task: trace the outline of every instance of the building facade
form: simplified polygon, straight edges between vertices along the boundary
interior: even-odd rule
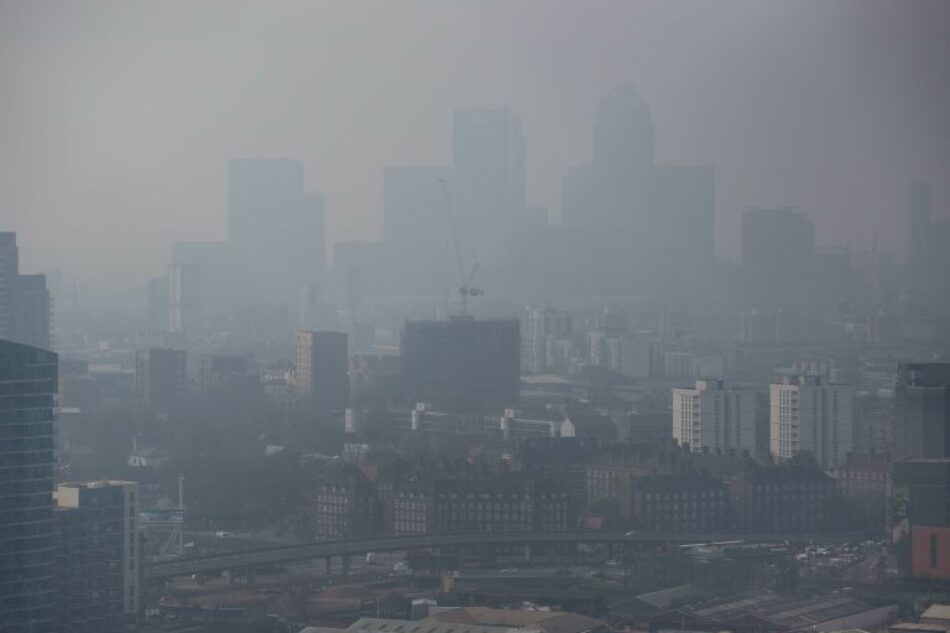
[[[911,457],[926,458],[939,458],[950,457],[950,363],[901,364],[898,369],[898,378],[895,391],[896,415],[893,432],[895,460]]]
[[[724,532],[729,529],[729,496],[725,486],[711,477],[703,475],[689,474],[648,476],[637,478],[633,484],[632,519],[635,526],[648,532],[671,533],[689,533],[694,534]]]
[[[730,387],[722,380],[697,380],[693,389],[673,388],[672,393],[672,435],[680,445],[688,445],[692,451],[699,452],[705,451],[722,452],[730,450],[747,451],[750,455],[756,452],[757,439],[756,424],[756,394],[753,389]]]
[[[57,356],[50,352],[0,339],[0,478],[0,568],[0,629],[6,633],[43,633],[54,630],[55,569],[54,564],[55,549],[52,493],[53,467],[53,410],[57,379]]]
[[[444,321],[407,321],[401,336],[402,367],[407,393],[413,402],[431,402],[454,409],[501,408],[516,405],[519,399],[520,377],[520,337],[518,320],[479,320],[469,317],[459,317]]]
[[[119,633],[126,630],[126,624],[139,613],[141,601],[141,582],[144,577],[141,542],[137,527],[138,505],[138,484],[122,481],[92,481],[60,484],[56,491],[58,593],[56,602],[59,630],[65,633]]]
[[[311,399],[320,410],[343,410],[349,401],[350,391],[348,371],[348,338],[345,333],[325,331],[320,332],[298,331],[296,335],[295,354],[295,376],[297,395],[303,398]]]
[[[312,506],[314,530],[317,540],[333,540],[373,536],[378,533],[380,516],[378,499],[375,486],[355,467],[349,466],[330,474],[327,481],[318,486],[312,497]]]
[[[821,376],[793,376],[784,378],[782,383],[770,384],[770,446],[773,457],[787,460],[802,452],[811,453],[824,469],[833,469],[843,464],[853,445],[853,391],[850,386],[825,382]]]
[[[801,458],[801,463],[792,462],[770,467],[764,467],[750,463],[730,484],[736,526],[743,531],[756,534],[771,533],[802,533],[817,532],[828,528],[829,514],[835,493],[835,482],[816,464]]]

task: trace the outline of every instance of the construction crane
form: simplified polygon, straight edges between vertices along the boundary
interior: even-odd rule
[[[468,298],[484,295],[483,290],[473,286],[474,279],[479,267],[478,260],[473,257],[474,262],[470,272],[466,275],[456,224],[451,195],[445,179],[439,178],[438,181],[441,186],[446,203],[446,207],[457,264],[460,285],[458,289],[460,300],[460,316],[468,316]]]

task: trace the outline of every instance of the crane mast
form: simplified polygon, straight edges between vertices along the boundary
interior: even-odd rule
[[[475,260],[470,272],[466,275],[451,196],[448,186],[445,180],[440,177],[439,182],[444,196],[449,223],[450,232],[454,248],[460,285],[458,289],[460,302],[460,316],[468,316],[468,298],[483,295],[483,290],[473,286],[475,276],[479,268],[479,262]]]

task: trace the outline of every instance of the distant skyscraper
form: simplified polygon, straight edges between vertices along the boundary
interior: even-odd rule
[[[0,400],[0,460],[0,525],[0,630],[12,633],[45,633],[53,630],[55,584],[53,502],[53,397],[57,384],[57,356],[51,352],[0,339],[0,390],[4,395]]]
[[[184,351],[158,348],[137,351],[135,359],[135,391],[138,398],[153,410],[159,412],[168,412],[169,408],[184,394],[186,375],[186,356]]]
[[[624,81],[613,88],[599,103],[593,131],[592,165],[599,171],[611,174],[618,179],[642,178],[652,170],[655,162],[654,152],[655,148],[654,129],[649,105],[631,83]]]
[[[772,209],[758,208],[745,212],[742,218],[741,255],[747,289],[759,305],[766,307],[774,307],[799,304],[804,298],[802,294],[807,283],[811,280],[812,264],[815,250],[813,224],[805,214],[789,207]]]
[[[923,261],[924,251],[927,240],[927,233],[931,220],[931,207],[932,199],[930,183],[915,181],[908,184],[906,192],[906,207],[907,247],[906,259],[913,266],[915,262]]]
[[[153,330],[158,331],[164,331],[168,324],[169,300],[168,279],[166,275],[161,277],[153,278],[148,281],[146,289],[147,298],[147,315],[149,327]]]
[[[14,339],[15,307],[15,297],[19,267],[19,256],[16,241],[16,233],[10,232],[0,232],[0,338]]]
[[[42,274],[23,275],[19,273],[19,254],[16,242],[16,233],[2,232],[0,236],[0,338],[4,338],[27,345],[48,349],[51,345],[52,333],[52,304],[46,281],[46,276]]]
[[[228,307],[235,298],[232,283],[241,281],[232,277],[231,248],[229,242],[176,242],[172,244],[171,266],[188,265],[197,267],[200,271],[200,300],[202,312],[210,313],[219,313]]]
[[[45,274],[36,274],[24,275],[17,276],[15,308],[15,338],[18,342],[28,345],[45,349],[51,349],[52,327],[52,304],[50,294],[47,289],[46,278]]]
[[[810,452],[824,469],[833,469],[843,464],[853,445],[853,389],[847,385],[826,383],[818,376],[786,377],[782,383],[770,385],[770,439],[772,455],[780,459],[789,459],[802,452]]]
[[[409,396],[416,402],[430,402],[455,408],[468,409],[509,407],[518,403],[520,382],[520,348],[519,323],[517,319],[494,320],[479,320],[469,317],[459,317],[444,321],[406,321],[401,340],[401,353],[404,378]]]
[[[295,377],[298,395],[302,397],[312,399],[317,408],[323,410],[341,410],[346,407],[349,400],[348,355],[347,334],[340,332],[316,332],[298,331],[296,335],[295,366]]]
[[[298,320],[298,330],[315,331],[324,325],[324,318],[323,295],[321,284],[310,284],[301,289],[300,294],[300,298]]]
[[[520,118],[508,109],[470,109],[455,111],[453,121],[453,145],[452,182],[453,204],[464,258],[469,260],[471,252],[480,263],[485,276],[500,283],[507,282],[504,275],[509,263],[510,246],[508,239],[514,226],[515,214],[525,208],[525,142],[522,135]]]
[[[587,293],[661,292],[665,294],[691,294],[702,288],[714,255],[715,182],[714,170],[709,166],[671,166],[655,164],[654,131],[649,105],[631,84],[623,82],[606,94],[600,102],[594,124],[592,162],[573,168],[564,177],[562,187],[562,225],[570,233],[577,256],[563,273],[568,284]]]
[[[193,334],[201,330],[201,307],[202,287],[201,268],[194,264],[172,264],[168,269],[167,277],[168,283],[168,331]]]
[[[140,611],[141,581],[144,577],[137,522],[139,509],[138,484],[124,481],[91,481],[60,484],[56,490],[57,554],[58,587],[56,609],[61,631],[86,631],[100,633],[120,633],[126,630],[128,622]]]
[[[394,294],[432,295],[443,291],[447,281],[456,282],[449,274],[454,274],[454,269],[446,271],[446,264],[455,261],[447,258],[455,256],[446,249],[451,248],[448,204],[440,180],[448,187],[453,185],[449,167],[433,166],[395,166],[386,168],[384,176],[384,237],[387,259],[384,271],[386,287]]]
[[[379,255],[379,242],[353,241],[351,242],[339,242],[335,244],[333,263],[336,287],[336,301],[339,318],[345,323],[351,323],[359,319],[367,298],[376,285],[376,266]]]
[[[756,452],[757,437],[756,428],[756,394],[754,389],[730,387],[722,380],[698,380],[692,389],[673,388],[672,393],[672,411],[673,437],[681,444],[688,444],[693,452],[711,451],[715,453],[731,450],[746,451],[753,456]]]
[[[899,366],[896,390],[896,418],[893,430],[894,438],[894,458],[950,458],[950,363],[922,363],[918,364],[903,364]]]
[[[324,230],[324,201],[322,195],[304,193],[304,166],[301,161],[289,160],[240,159],[231,161],[229,168],[229,235],[237,279],[232,288],[240,293],[236,300],[241,304],[268,303],[295,307],[300,289],[311,283],[320,283],[323,278],[325,257]]]

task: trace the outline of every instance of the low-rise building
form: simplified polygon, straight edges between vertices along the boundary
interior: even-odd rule
[[[379,532],[379,505],[375,487],[356,466],[347,465],[330,474],[327,480],[318,487],[312,496],[312,507],[315,536],[318,540],[332,540],[373,536]]]
[[[689,533],[694,534],[724,532],[729,528],[729,499],[726,487],[710,476],[696,473],[680,473],[682,474],[639,477],[633,483],[632,519],[635,526],[646,531],[664,533]]]
[[[807,533],[828,529],[830,509],[835,493],[835,481],[812,462],[800,459],[775,466],[762,466],[751,462],[730,484],[735,519],[738,528],[749,533]]]

